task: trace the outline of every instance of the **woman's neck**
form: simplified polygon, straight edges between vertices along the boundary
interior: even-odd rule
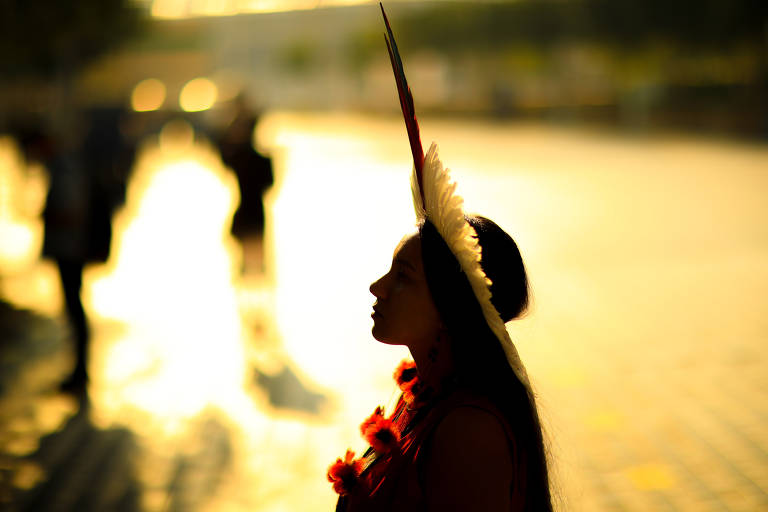
[[[430,388],[435,391],[440,392],[444,386],[455,374],[455,369],[450,347],[450,343],[448,339],[443,339],[441,342],[426,350],[415,347],[408,347],[418,370],[419,378],[424,388]]]

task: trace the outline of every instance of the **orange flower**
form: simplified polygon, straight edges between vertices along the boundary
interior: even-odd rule
[[[411,360],[403,360],[396,369],[393,376],[398,385],[402,390],[404,385],[411,383],[412,386],[414,381],[417,377],[418,373],[415,362]]]
[[[407,384],[411,384],[401,387],[403,394],[403,399],[408,405],[412,405],[415,401],[418,394],[421,389],[418,380],[415,380]]]
[[[392,421],[381,416],[376,416],[373,421],[369,423],[363,435],[375,451],[381,454],[387,454],[391,452],[399,446],[400,438],[398,431],[392,426]]]
[[[336,462],[329,467],[327,475],[328,480],[333,483],[333,489],[340,495],[348,495],[358,482],[358,478],[360,471],[361,461],[354,459],[354,452],[347,449],[344,460],[338,458]]]
[[[365,420],[363,422],[360,426],[360,431],[363,437],[365,437],[368,427],[376,422],[378,418],[382,418],[384,411],[382,407],[378,406],[372,414]]]
[[[414,361],[403,360],[396,369],[393,376],[403,394],[403,398],[406,403],[410,405],[415,401],[415,397],[419,392],[421,388],[417,369]]]

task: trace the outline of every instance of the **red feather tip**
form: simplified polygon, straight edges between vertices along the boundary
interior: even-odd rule
[[[416,118],[413,97],[406,79],[401,58],[387,16],[380,1],[380,6],[387,31],[385,34],[385,39],[395,79],[402,112],[404,117],[414,162],[420,194],[424,202],[423,191],[422,171],[424,160],[424,154],[420,138],[418,122]]]

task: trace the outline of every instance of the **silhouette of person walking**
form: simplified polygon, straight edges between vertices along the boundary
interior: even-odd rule
[[[111,224],[112,213],[124,201],[127,176],[133,161],[134,147],[126,142],[120,131],[122,110],[114,108],[100,108],[89,111],[85,119],[86,127],[80,143],[76,134],[54,139],[38,132],[22,143],[28,155],[39,158],[45,165],[51,178],[43,215],[44,227],[43,256],[54,260],[58,267],[67,315],[75,344],[75,366],[73,372],[61,385],[64,391],[82,392],[88,380],[88,344],[90,336],[88,323],[81,299],[82,275],[85,265],[92,262],[105,262],[109,255],[112,235]]]
[[[233,170],[238,180],[241,198],[239,206],[234,215],[231,227],[231,232],[243,246],[243,272],[253,269],[260,273],[263,272],[263,240],[265,221],[263,194],[273,183],[272,162],[270,158],[259,153],[253,146],[253,135],[257,122],[257,116],[249,107],[243,95],[239,95],[235,101],[236,114],[232,121],[224,130],[219,140],[218,145],[223,163]]]

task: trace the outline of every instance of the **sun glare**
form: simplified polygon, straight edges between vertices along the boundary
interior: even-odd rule
[[[136,169],[128,194],[127,207],[115,218],[115,229],[122,234],[108,265],[92,282],[89,307],[101,317],[116,319],[126,324],[126,331],[103,356],[101,372],[104,406],[108,411],[126,407],[147,411],[172,423],[195,414],[207,405],[240,389],[244,362],[236,295],[232,287],[233,249],[226,232],[237,198],[235,178],[217,160],[211,149],[199,145],[189,146],[189,139],[168,136],[165,141],[145,149]],[[176,132],[183,132],[181,125],[176,125]]]
[[[114,217],[115,241],[110,259],[105,266],[89,269],[86,278],[86,308],[99,318],[99,325],[119,325],[110,333],[102,332],[93,349],[93,420],[98,426],[125,425],[140,436],[153,453],[163,453],[164,448],[183,450],[201,421],[212,416],[227,426],[230,442],[235,443],[232,477],[221,489],[222,496],[238,495],[252,504],[274,499],[275,494],[292,509],[307,509],[307,496],[289,492],[299,480],[314,499],[328,500],[323,508],[330,507],[334,497],[320,476],[342,442],[337,426],[318,423],[317,418],[276,414],[263,390],[255,387],[253,350],[259,352],[259,371],[268,371],[271,350],[301,376],[325,375],[329,368],[328,361],[304,369],[307,354],[328,358],[328,345],[316,336],[302,336],[302,343],[290,342],[276,348],[248,345],[253,338],[245,321],[238,287],[239,249],[228,230],[238,201],[237,183],[233,173],[222,164],[215,149],[195,135],[192,127],[183,120],[169,122],[157,137],[141,148],[127,194],[126,206]],[[283,251],[297,251],[286,265],[308,266],[300,245],[284,245]],[[299,305],[307,285],[295,279],[285,283]],[[146,460],[141,467],[151,485],[162,479]],[[285,323],[295,323],[297,308],[289,302],[285,307],[295,312]],[[219,500],[215,509],[228,510]],[[313,455],[307,457],[307,446],[312,447]]]
[[[38,216],[42,208],[47,184],[43,169],[38,165],[27,166],[17,146],[10,137],[0,137],[0,242],[0,265],[6,272],[20,270],[34,260],[42,243],[42,224]]]

